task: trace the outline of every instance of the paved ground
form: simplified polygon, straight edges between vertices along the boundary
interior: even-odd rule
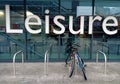
[[[74,76],[71,78],[68,77],[68,73],[69,71],[67,66],[66,68],[64,63],[49,63],[48,71],[48,75],[46,77],[44,69],[44,64],[42,63],[25,63],[23,67],[22,64],[18,63],[16,65],[16,76],[17,77],[13,76],[13,70],[12,63],[0,63],[0,84],[120,84],[120,63],[108,63],[107,66],[107,73],[105,76],[104,71],[104,63],[101,63],[97,64],[93,62],[89,63],[87,61],[86,65],[87,63],[86,71],[88,79],[87,81],[84,81],[83,77],[81,73],[76,72]]]

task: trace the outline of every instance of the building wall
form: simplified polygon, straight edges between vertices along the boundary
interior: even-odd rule
[[[66,59],[67,55],[65,52],[66,45],[68,38],[70,39],[81,46],[82,47],[78,48],[80,54],[83,59],[91,61],[91,60],[95,60],[96,56],[97,50],[100,50],[104,52],[107,56],[109,61],[116,61],[116,60],[120,61],[120,29],[117,34],[110,36],[112,35],[107,35],[103,32],[101,24],[101,22],[95,22],[94,28],[93,31],[94,31],[93,35],[88,35],[88,28],[89,15],[95,16],[98,15],[102,16],[104,18],[111,15],[116,17],[119,23],[120,17],[120,11],[119,0],[95,0],[93,4],[92,0],[60,0],[60,4],[58,0],[26,0],[26,4],[24,4],[23,0],[10,0],[12,1],[6,0],[0,0],[0,61],[12,61],[13,56],[17,51],[22,50],[23,50],[25,56],[25,60],[28,61],[43,61],[44,55],[47,50],[49,50],[50,56],[50,60],[53,61],[63,61]],[[33,29],[40,28],[44,31],[43,32],[35,35],[28,32],[26,33],[24,25],[25,14],[25,9],[24,11],[25,8],[27,13],[28,12],[30,13],[26,15],[34,14],[39,16],[42,20],[42,26],[31,26]],[[73,17],[74,15],[74,29],[77,30],[80,28],[80,21],[79,17],[83,14],[86,15],[85,20],[85,25],[84,23],[85,29],[85,34],[81,35],[82,34],[72,35],[70,34],[68,30],[69,26],[69,20],[68,16],[72,15]],[[24,34],[9,34],[5,33],[5,27],[6,29],[5,20],[5,4],[9,4],[11,12],[10,11],[11,23],[11,28],[18,29],[20,29],[19,28],[24,30]],[[51,31],[54,29],[59,29],[59,27],[54,24],[53,20],[56,15],[61,15],[65,16],[65,21],[61,21],[61,23],[65,26],[66,30],[64,34],[60,35],[56,35]],[[50,34],[48,35],[44,33],[45,29],[45,12],[46,8],[50,10]],[[77,10],[77,6],[78,7],[85,9],[88,7],[90,12],[85,12],[89,10]],[[17,58],[17,60],[21,60],[20,53]],[[118,27],[113,27],[110,29],[115,29],[120,27],[116,26]],[[80,14],[76,17],[78,12],[80,12]],[[5,38],[4,43],[2,39],[2,38]],[[105,59],[102,57],[100,57],[101,60]],[[53,44],[52,45],[52,46],[49,45]]]

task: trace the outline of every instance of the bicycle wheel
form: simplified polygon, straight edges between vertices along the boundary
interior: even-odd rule
[[[83,59],[81,57],[81,61],[84,72],[86,72],[85,68],[86,66],[84,63]]]
[[[69,73],[70,71],[69,77],[72,77],[73,74],[75,69],[75,57],[71,57],[71,60],[69,62],[69,69],[70,67]]]
[[[83,59],[79,58],[78,60],[80,68],[82,69],[82,72],[85,80],[87,80],[86,74],[85,71],[85,67]]]
[[[71,59],[71,58],[70,54],[68,54],[66,59],[65,60],[66,66],[68,63]]]

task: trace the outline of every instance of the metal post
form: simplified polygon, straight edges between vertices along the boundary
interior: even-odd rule
[[[98,65],[98,53],[97,51],[96,58],[96,62]]]
[[[119,44],[117,44],[117,56],[119,53]]]
[[[27,32],[25,28],[25,25],[24,27],[25,39],[25,48],[24,49],[25,53],[24,51],[25,57],[26,60],[28,58],[27,53]],[[27,16],[26,13],[27,12],[26,9],[26,1],[28,0],[23,0],[24,4],[24,23]]]
[[[91,47],[90,52],[90,59],[92,59],[93,51],[93,34],[92,33],[91,38],[90,49]],[[95,0],[92,0],[92,16],[94,16],[94,12]],[[92,31],[93,31],[93,30],[92,29]]]
[[[59,34],[58,41],[59,50],[62,50],[60,49],[61,41],[61,36]],[[58,0],[58,4],[59,8],[58,6],[59,11],[59,15],[61,12],[60,8],[61,6],[61,0]],[[60,51],[58,51],[58,56],[60,59]]]
[[[48,58],[49,60],[48,55],[48,49],[45,53],[44,62],[44,73],[46,77],[48,74],[47,69],[48,71]]]
[[[22,51],[22,64],[24,64],[24,53]]]

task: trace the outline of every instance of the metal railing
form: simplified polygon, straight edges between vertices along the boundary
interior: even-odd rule
[[[24,64],[24,55],[22,50],[21,50],[17,52],[16,52],[13,57],[13,75],[16,76],[16,72],[15,61],[17,54],[22,53],[22,64]]]
[[[107,61],[107,57],[105,53],[99,50],[98,49],[96,56],[96,63],[98,63],[98,53],[99,53],[103,54],[105,63],[103,64],[105,65],[104,68],[104,73],[106,76],[106,69]]]

